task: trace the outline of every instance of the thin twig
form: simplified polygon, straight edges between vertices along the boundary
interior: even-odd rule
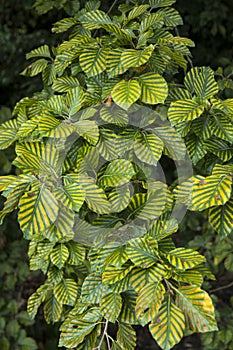
[[[112,4],[107,12],[107,14],[109,14],[117,2],[119,0],[115,0]]]
[[[211,293],[225,289],[230,288],[232,285],[233,287],[233,281],[227,285],[213,289],[208,292]]]
[[[101,350],[101,347],[103,343],[105,336],[107,337],[107,331],[108,325],[108,321],[106,321],[104,329],[102,336],[100,340],[100,342],[97,348],[94,349],[97,350]]]

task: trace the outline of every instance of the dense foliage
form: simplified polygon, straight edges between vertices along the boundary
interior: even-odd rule
[[[135,333],[131,325],[150,323],[150,333],[162,348],[169,349],[182,338],[184,332],[216,330],[213,306],[207,293],[200,289],[204,276],[213,277],[204,264],[205,258],[191,249],[176,248],[170,236],[178,229],[177,223],[168,216],[175,202],[186,203],[190,210],[205,211],[210,223],[222,238],[231,234],[232,138],[232,99],[222,100],[213,72],[209,67],[193,68],[186,74],[183,86],[178,86],[175,75],[182,69],[186,73],[190,54],[188,46],[193,46],[192,40],[174,35],[173,29],[183,22],[178,12],[169,6],[175,1],[151,1],[149,5],[122,5],[117,18],[98,10],[98,4],[90,1],[74,18],[65,18],[54,25],[54,32],[70,31],[69,39],[52,51],[45,45],[30,52],[27,57],[33,60],[24,73],[30,77],[42,72],[44,90],[33,97],[21,100],[14,109],[15,118],[2,124],[0,141],[2,150],[17,141],[14,165],[21,170],[21,175],[1,178],[1,187],[7,200],[1,214],[2,218],[19,205],[18,219],[25,238],[31,240],[29,251],[31,270],[42,269],[49,279],[29,299],[29,315],[34,316],[40,303],[44,302],[45,317],[48,322],[62,320],[60,345],[69,348],[88,349],[95,346],[104,347],[101,329],[109,348],[135,349]],[[174,129],[161,124],[167,116],[184,140],[197,174],[173,190],[175,182],[168,188],[166,184],[150,178],[146,171],[157,164],[161,157],[167,161],[167,157],[180,160],[186,155],[183,144]],[[118,324],[117,338],[113,340],[107,332],[109,322]],[[132,234],[131,220],[138,216],[144,223]],[[226,258],[225,265],[231,270],[231,246],[217,263]],[[78,134],[65,160],[63,154],[70,147],[69,136]],[[141,119],[136,125],[131,123],[131,116],[140,114]]]

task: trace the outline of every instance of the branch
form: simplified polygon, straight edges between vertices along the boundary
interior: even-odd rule
[[[232,286],[233,286],[233,281],[227,285],[213,289],[208,292],[211,293],[222,290],[229,288]]]
[[[103,343],[105,337],[105,335],[108,340],[107,335],[108,322],[106,319],[106,321],[103,333],[101,338],[100,341],[99,345],[93,350],[101,350],[101,347]],[[109,348],[108,346],[108,350],[112,350]]]

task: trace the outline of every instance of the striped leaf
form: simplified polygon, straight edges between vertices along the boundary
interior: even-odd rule
[[[128,260],[128,256],[125,250],[125,246],[123,246],[118,248],[117,248],[113,250],[113,252],[108,255],[105,261],[106,264],[108,265],[117,266],[115,267],[120,267]]]
[[[106,68],[106,58],[107,50],[103,48],[91,48],[84,50],[79,57],[79,61],[80,65],[83,70],[89,77],[98,75],[99,74],[103,72]]]
[[[119,344],[120,349],[129,350],[134,350],[136,345],[136,333],[134,329],[133,329],[131,325],[125,324],[121,322],[118,323],[117,342],[118,346]]]
[[[114,124],[121,125],[123,126],[128,124],[128,117],[126,112],[121,109],[116,107],[117,106],[113,104],[113,105],[109,107],[105,107],[101,108],[100,113],[101,119],[108,123]]]
[[[100,309],[102,314],[104,318],[113,323],[115,323],[120,312],[121,311],[122,301],[120,294],[114,293],[115,292],[111,292],[105,295],[104,295],[100,301]]]
[[[154,47],[153,45],[149,45],[148,47],[143,50],[136,50],[130,49],[123,51],[123,52],[121,56],[121,63],[125,69],[128,69],[132,67],[135,68],[139,67],[147,63],[154,49]]]
[[[232,220],[233,204],[233,199],[231,198],[230,200],[225,203],[225,204],[210,208],[208,214],[208,218],[210,223],[215,231],[219,234],[221,238],[225,238],[226,237],[232,232],[233,228],[232,224],[233,224]]]
[[[176,248],[168,253],[166,257],[171,265],[172,265],[178,269],[182,270],[189,269],[204,262],[205,262],[205,257],[201,255],[197,252],[191,249],[180,248]]]
[[[175,27],[183,24],[183,20],[178,11],[173,8],[165,8],[160,10],[157,12],[163,16],[163,19],[166,26],[171,27]]]
[[[64,186],[64,190],[68,200],[67,207],[77,212],[79,211],[84,201],[85,197],[85,193],[81,187],[76,183],[74,183]]]
[[[170,107],[168,111],[168,116],[170,121],[172,125],[175,125],[190,121],[195,119],[201,116],[205,109],[205,104],[199,102],[194,100],[188,99],[184,99],[186,100],[179,100],[171,103]]]
[[[117,282],[121,280],[132,270],[133,266],[134,265],[130,265],[126,264],[128,265],[123,266],[120,268],[113,266],[107,266],[104,271],[102,277],[103,283],[112,284]]]
[[[230,175],[221,176],[213,175],[207,176],[209,177],[196,176],[192,178],[192,201],[189,207],[192,210],[197,210],[201,211],[210,207],[215,206],[223,205],[229,200],[231,195],[232,179]]]
[[[126,291],[121,294],[123,303],[120,315],[118,319],[119,319],[119,321],[130,325],[134,324],[134,325],[138,323],[136,316],[135,310],[136,306],[136,300],[137,294],[133,291]]]
[[[175,305],[171,300],[169,296],[166,301],[162,305],[156,318],[153,323],[149,324],[149,329],[153,337],[161,348],[164,350],[168,350],[178,343],[182,339],[185,327],[185,318],[183,313],[180,308]]]
[[[186,144],[189,155],[191,158],[194,165],[196,165],[200,159],[201,160],[207,154],[207,150],[204,147],[205,145],[202,139],[194,134],[189,134],[187,140],[186,139]]]
[[[168,87],[166,81],[163,77],[158,74],[152,73],[147,73],[140,75],[137,79],[141,88],[141,95],[140,99],[143,103],[155,105],[154,104],[164,103],[167,97],[168,93]]]
[[[154,239],[144,237],[146,238],[137,238],[129,242],[126,248],[126,252],[129,258],[135,265],[143,268],[147,268],[155,264],[155,263],[158,259],[158,250],[157,252],[158,247],[157,243]]]
[[[117,48],[108,51],[106,57],[106,67],[108,74],[109,78],[111,78],[122,74],[128,69],[122,64],[121,60],[121,56],[123,52],[123,49]]]
[[[168,7],[175,3],[175,0],[149,0],[149,3],[152,8],[167,7]]]
[[[13,164],[24,170],[28,172],[32,172],[31,171],[39,173],[53,173],[57,170],[58,158],[58,153],[56,149],[53,145],[49,143],[45,144],[38,142],[28,143],[30,142],[26,142],[22,144],[21,143],[16,145],[16,150],[17,156]]]
[[[184,286],[176,290],[177,294],[176,303],[178,307],[182,310],[185,316],[185,320],[188,328],[195,332],[205,332],[214,331],[218,330],[215,319],[214,313],[214,309],[211,298],[209,296],[206,292],[195,286]]]
[[[139,99],[141,93],[141,89],[139,83],[135,80],[131,80],[127,81],[123,80],[122,81],[115,85],[112,91],[112,97],[115,103],[121,107],[126,110],[135,102]]]
[[[22,230],[30,235],[44,231],[54,223],[57,218],[59,207],[58,202],[50,191],[43,184],[40,188],[36,187],[32,188],[30,191],[25,193],[20,200],[19,205],[19,211],[18,218],[20,226]]]
[[[132,216],[136,216],[141,219],[146,220],[154,220],[154,219],[159,217],[161,214],[164,208],[166,202],[166,198],[167,194],[165,186],[161,185],[159,190],[158,188],[158,190],[151,193],[149,195],[144,193],[137,193],[133,196],[129,205],[128,208],[131,212],[130,217]]]
[[[80,84],[78,78],[70,76],[64,76],[55,80],[52,86],[52,87],[55,91],[62,92],[67,92],[71,89],[78,87]]]
[[[53,250],[50,255],[50,260],[51,258],[52,263],[60,269],[64,266],[69,256],[69,251],[65,244],[58,244]]]
[[[100,301],[103,297],[105,295],[109,293],[110,291],[108,287],[108,286],[102,284],[102,278],[100,273],[98,272],[94,272],[92,273],[91,273],[86,277],[82,286],[81,297],[82,302],[86,302],[95,304],[96,303],[100,303]]]
[[[107,214],[111,211],[111,206],[104,191],[99,187],[95,184],[95,180],[93,178],[85,176],[79,176],[78,178],[78,182],[85,192],[85,200],[87,203],[90,209],[97,213],[102,214]]]
[[[179,273],[173,277],[174,279],[180,281],[178,282],[182,282],[198,286],[201,286],[203,283],[203,275],[198,270],[194,269],[189,269],[191,270],[182,271],[182,273]]]
[[[111,212],[115,213],[124,210],[129,204],[131,198],[130,197],[130,190],[128,186],[120,186],[122,187],[118,187],[110,192],[108,196],[108,199],[111,205]]]
[[[103,187],[112,187],[121,186],[128,183],[135,173],[134,168],[131,162],[127,160],[123,159],[116,159],[111,162],[107,167],[104,173],[99,180],[100,185]]]
[[[79,19],[82,23],[93,24],[106,24],[110,23],[111,24],[112,22],[109,16],[104,12],[100,10],[94,10],[96,11],[91,11],[86,13],[80,18]]]
[[[48,286],[44,284],[43,284],[29,297],[27,305],[27,311],[31,319],[34,319],[37,313],[38,309],[41,304],[45,299],[48,292],[47,287],[48,289]]]
[[[32,77],[37,75],[43,71],[47,66],[49,62],[48,61],[47,59],[42,58],[33,62],[23,70],[20,74],[25,76],[29,76]]]
[[[145,163],[153,165],[157,165],[158,160],[161,158],[164,145],[160,138],[153,134],[151,134],[139,133],[135,139],[134,146],[134,151],[138,159]]]
[[[69,257],[67,261],[68,264],[72,265],[76,265],[80,264],[80,262],[84,261],[86,257],[86,249],[82,246],[79,244],[75,242],[72,241],[67,244],[67,248],[69,249]]]
[[[158,282],[159,283],[149,283],[141,289],[138,295],[136,303],[136,315],[140,322],[143,326],[155,320],[164,298],[165,293],[165,289],[162,283]]]
[[[210,126],[212,133],[216,137],[220,138],[226,141],[233,142],[233,123],[224,115],[225,116],[219,115],[218,115],[210,118]]]
[[[55,286],[54,290],[54,294],[57,300],[62,304],[73,306],[75,302],[78,295],[78,286],[75,280],[66,278],[68,279],[64,279]]]
[[[95,145],[98,141],[99,137],[99,129],[97,124],[95,121],[87,120],[82,120],[80,121],[79,121],[74,124],[76,130],[79,134],[81,136],[85,139],[91,144]]]
[[[0,125],[0,149],[2,149],[2,150],[7,148],[16,140],[16,136],[18,129],[18,124],[16,119],[12,120],[10,120]]]
[[[164,125],[164,126],[154,128],[153,131],[154,134],[157,135],[164,144],[166,148],[166,151],[170,154],[173,159],[177,160],[184,159],[184,158],[186,154],[186,148],[182,138],[180,136],[175,129],[169,125],[169,126]]]
[[[144,13],[145,13],[149,6],[150,5],[138,5],[140,6],[136,6],[129,12],[128,16],[127,21],[131,21],[133,19],[138,17]]]
[[[204,99],[207,99],[212,97],[216,94],[218,93],[218,87],[217,83],[214,78],[214,74],[213,70],[209,67],[193,67],[188,73],[185,77],[184,82],[185,87],[193,94]]]
[[[89,322],[81,318],[78,318],[81,316],[70,315],[72,316],[67,317],[63,323],[60,329],[61,333],[59,341],[59,347],[65,347],[71,349],[79,345],[84,341],[85,337],[91,333],[94,329],[96,327],[96,323],[94,322]]]
[[[204,142],[204,145],[205,149],[217,156],[218,158],[224,162],[226,162],[233,158],[233,150],[231,146],[228,145],[230,144],[222,140],[212,137]]]
[[[83,90],[80,85],[71,89],[67,92],[65,101],[68,108],[69,117],[74,115],[81,109],[84,98],[84,95]]]
[[[64,273],[62,272],[64,271],[60,269],[55,266],[51,266],[48,271],[48,278],[49,284],[50,282],[53,286],[60,282],[63,278]]]
[[[52,291],[50,291],[47,296],[46,299],[44,306],[44,315],[45,319],[48,324],[51,322],[57,322],[61,320],[62,310],[63,310],[62,305],[63,304],[59,302],[54,295]]]
[[[46,58],[51,58],[50,50],[48,46],[49,45],[43,45],[39,47],[38,47],[35,49],[34,49],[28,53],[26,54],[26,58],[27,60],[31,58],[43,57]]]

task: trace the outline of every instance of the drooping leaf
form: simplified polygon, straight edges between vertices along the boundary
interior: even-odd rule
[[[216,206],[209,209],[209,216],[208,216],[210,224],[212,225],[213,229],[217,231],[221,238],[227,237],[232,231],[233,230],[232,221],[233,204],[233,200],[232,198],[223,205]]]
[[[130,260],[137,266],[144,267],[142,268],[147,268],[155,264],[155,263],[158,259],[157,243],[155,240],[148,238],[137,238],[135,239],[130,241],[127,246],[126,251],[127,254]]]
[[[73,306],[75,302],[78,295],[78,286],[74,279],[66,278],[68,279],[64,279],[55,286],[54,290],[54,294],[57,300],[62,304],[70,305]]]
[[[140,291],[137,298],[136,307],[136,314],[142,325],[146,325],[147,323],[152,322],[156,319],[157,315],[163,301],[165,293],[165,289],[162,283],[160,281],[157,283],[149,283],[144,286]]]
[[[137,135],[137,136],[134,143],[134,151],[139,160],[146,163],[153,165],[157,165],[157,163],[161,157],[164,145],[160,138],[153,134],[149,134],[141,133]]]
[[[214,331],[218,330],[216,323],[214,312],[214,309],[211,298],[209,296],[206,292],[195,286],[184,286],[179,288],[177,292],[177,296],[176,303],[179,308],[183,311],[188,328],[195,332],[203,332]]]
[[[149,325],[149,329],[153,337],[159,345],[163,350],[167,350],[171,349],[175,345],[182,339],[185,327],[185,318],[183,313],[180,308],[173,303],[169,297],[162,305],[154,322]]]
[[[51,226],[55,221],[57,217],[59,208],[57,201],[53,195],[45,185],[42,185],[41,188],[34,188],[28,192],[25,193],[20,200],[19,205],[19,211],[18,218],[20,226],[23,232],[28,232],[30,235],[34,233],[41,232],[45,231],[45,229]]]
[[[120,321],[117,335],[117,343],[121,349],[130,350],[134,350],[136,345],[136,333],[134,329],[133,329],[131,325],[125,324],[121,322]]]
[[[100,301],[100,309],[102,313],[103,316],[109,321],[113,323],[115,323],[118,316],[121,310],[122,302],[120,294],[114,293],[115,292],[111,292],[105,295],[104,295]]]
[[[53,249],[53,250],[50,256],[52,263],[60,269],[63,267],[69,256],[69,251],[65,244],[61,244],[63,243],[59,244]]]

